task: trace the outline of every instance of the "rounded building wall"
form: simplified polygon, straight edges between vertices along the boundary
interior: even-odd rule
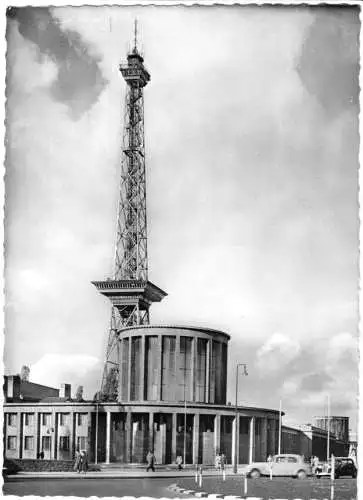
[[[230,336],[223,332],[209,329],[193,327],[159,326],[138,326],[124,329],[119,332],[119,401],[159,401],[178,402],[183,401],[226,405],[227,367],[228,343]]]

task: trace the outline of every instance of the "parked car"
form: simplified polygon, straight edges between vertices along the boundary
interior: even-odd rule
[[[256,462],[249,464],[246,470],[246,476],[253,478],[257,478],[261,476],[269,476],[271,471],[273,476],[287,476],[296,477],[300,479],[306,478],[308,476],[312,475],[311,465],[305,461],[304,456],[293,454],[279,454],[272,457],[271,461],[261,462]]]
[[[357,475],[357,468],[352,458],[346,457],[335,457],[335,478],[338,478],[342,476],[350,476],[354,479]],[[331,475],[331,461],[319,464],[315,471],[316,477],[322,477]]]

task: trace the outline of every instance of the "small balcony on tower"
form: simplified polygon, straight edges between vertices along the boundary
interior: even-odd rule
[[[144,66],[144,60],[135,47],[132,52],[127,56],[127,63],[125,64],[121,63],[119,66],[120,71],[126,82],[131,86],[142,87],[146,86],[150,79],[150,75]]]

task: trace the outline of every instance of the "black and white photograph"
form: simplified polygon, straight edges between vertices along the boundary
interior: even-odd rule
[[[353,500],[357,499],[359,400],[359,93],[361,8],[358,4],[170,4],[163,2],[123,5],[7,6],[4,37],[6,53],[4,194],[3,495],[159,498]]]

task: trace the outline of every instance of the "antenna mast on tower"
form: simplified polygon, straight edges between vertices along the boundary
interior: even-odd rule
[[[125,327],[149,324],[149,307],[153,302],[162,300],[166,293],[148,281],[147,228],[146,189],[145,164],[144,129],[144,99],[143,90],[150,80],[150,75],[143,64],[144,60],[139,52],[137,42],[137,20],[135,20],[134,29],[134,45],[131,51],[127,56],[127,62],[119,66],[120,71],[127,85],[124,115],[124,123],[121,162],[121,175],[117,221],[115,253],[114,270],[113,278],[105,281],[92,282],[100,292],[111,300],[112,306],[111,319],[107,345],[105,363],[102,380],[101,391],[104,392],[108,372],[113,366],[119,373],[119,349],[118,332]]]

